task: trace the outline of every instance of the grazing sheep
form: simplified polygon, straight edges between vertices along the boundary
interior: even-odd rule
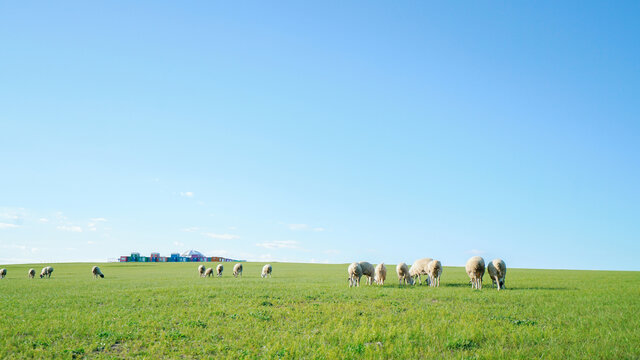
[[[406,264],[407,263],[401,262],[396,266],[396,270],[398,277],[400,286],[403,282],[406,284],[412,285],[414,284],[414,280],[413,279],[410,275],[409,270]]]
[[[30,270],[29,268],[28,274],[29,278],[34,278],[35,276],[35,269],[31,268]]]
[[[242,276],[243,267],[241,263],[238,263],[234,266],[233,271],[233,276],[235,277]]]
[[[364,261],[360,261],[359,264],[361,268],[362,271],[362,275],[368,277],[366,282],[369,286],[373,283],[373,279],[375,275],[375,269],[373,265],[368,262]]]
[[[487,264],[487,270],[494,286],[497,284],[498,291],[505,288],[505,279],[507,270],[505,262],[501,259],[495,259]]]
[[[470,278],[471,279],[472,289],[482,289],[482,278],[485,272],[485,263],[483,258],[479,256],[474,256],[467,261],[466,266],[466,271]]]
[[[204,277],[212,277],[213,275],[213,269],[211,268],[207,268],[204,274]]]
[[[4,278],[6,276],[7,272],[8,271],[4,268],[2,269],[0,269],[0,279]]]
[[[98,266],[93,266],[92,269],[92,273],[96,279],[99,275],[100,278],[104,278],[104,276],[103,274]]]
[[[205,266],[203,265],[199,265],[198,268],[198,272],[200,276],[200,277],[204,277],[205,271]]]
[[[413,279],[415,284],[416,278],[422,286],[422,275],[427,275],[427,285],[430,285],[429,276],[429,272],[427,271],[427,267],[433,258],[423,258],[417,260],[413,262],[413,264],[409,270],[409,274]]]
[[[221,277],[223,272],[223,270],[224,268],[222,264],[218,264],[216,268],[216,271],[217,277]]]
[[[375,283],[379,285],[384,285],[386,278],[387,271],[386,266],[382,263],[376,266],[375,271]]]
[[[41,278],[45,277],[50,278],[53,271],[54,270],[53,267],[49,266],[47,266],[43,268],[41,272],[40,277]]]
[[[348,268],[348,275],[349,287],[356,286],[360,287],[359,286],[360,282],[360,278],[362,277],[362,269],[359,263],[353,262]]]
[[[427,271],[429,278],[430,282],[430,286],[435,287],[439,287],[439,283],[440,277],[442,273],[442,266],[440,261],[436,260],[432,260],[427,266]]]
[[[268,276],[271,277],[272,271],[272,267],[270,264],[266,264],[262,269],[262,272],[261,277],[264,278]]]

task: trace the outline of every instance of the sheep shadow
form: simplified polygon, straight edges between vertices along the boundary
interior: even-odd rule
[[[471,287],[471,284],[464,283],[448,283],[446,284],[442,284],[443,286],[448,287]]]
[[[540,290],[561,291],[574,290],[578,290],[577,288],[561,287],[508,287],[503,290],[517,291],[521,291]]]
[[[507,287],[502,290],[509,291],[531,291],[540,290],[561,291],[574,290],[578,290],[577,288],[561,287],[551,287],[536,286],[532,287]],[[467,288],[465,287],[471,288],[471,285],[467,283],[450,283],[446,284],[442,284],[443,286],[448,287],[463,288]],[[485,285],[482,289],[497,289],[489,285]]]

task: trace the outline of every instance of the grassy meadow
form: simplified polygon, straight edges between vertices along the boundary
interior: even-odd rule
[[[625,359],[640,358],[640,272],[577,271],[508,269],[505,291],[496,292],[486,274],[483,291],[471,290],[464,268],[445,266],[440,288],[398,285],[394,265],[388,265],[388,280],[383,287],[362,285],[358,288],[347,288],[347,265],[273,263],[273,278],[260,279],[261,263],[244,263],[244,276],[236,279],[231,276],[232,263],[226,263],[223,278],[199,278],[195,263],[100,263],[105,279],[94,279],[90,273],[92,264],[75,263],[70,264],[51,264],[55,270],[51,279],[27,279],[27,270],[32,266],[38,273],[43,265],[7,265],[8,276],[0,281],[0,358],[275,358],[298,359],[386,358],[390,359],[447,358],[563,359],[568,358]]]

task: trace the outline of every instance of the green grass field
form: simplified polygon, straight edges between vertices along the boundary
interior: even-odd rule
[[[445,267],[440,288],[398,286],[394,266],[388,264],[389,277],[384,287],[362,285],[358,288],[347,288],[347,265],[273,263],[273,278],[260,279],[261,263],[244,263],[244,277],[236,279],[231,276],[232,263],[226,264],[223,278],[199,278],[195,263],[126,264],[112,263],[99,264],[106,279],[94,279],[90,273],[91,264],[70,264],[51,264],[55,269],[51,279],[27,279],[27,269],[34,266],[38,274],[43,265],[8,265],[8,276],[0,281],[0,358],[280,358],[301,359],[378,358],[506,358],[580,358],[617,359],[640,358],[640,272],[573,271],[508,269],[506,291],[496,292],[486,274],[483,291],[471,290],[464,268]]]

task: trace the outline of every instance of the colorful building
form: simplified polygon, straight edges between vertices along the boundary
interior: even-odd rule
[[[142,256],[137,252],[132,252],[130,256],[120,256],[118,260],[120,262],[242,262],[246,260],[238,260],[215,256],[211,257],[207,257],[197,250],[189,250],[181,254],[173,253],[167,257],[160,256],[160,253],[155,252],[150,254],[150,256]]]

